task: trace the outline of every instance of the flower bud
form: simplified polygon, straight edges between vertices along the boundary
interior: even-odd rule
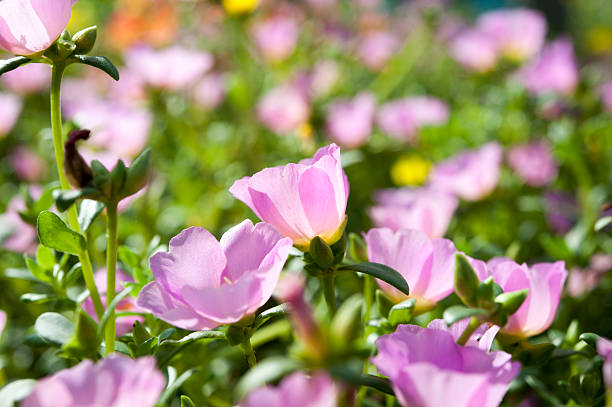
[[[349,233],[349,254],[352,260],[356,262],[367,262],[368,260],[367,249],[364,240],[359,235],[354,233]]]
[[[515,313],[525,300],[529,292],[528,288],[523,290],[513,291],[514,292],[503,293],[495,297],[495,302],[501,306],[500,311],[507,315],[511,315]]]
[[[136,343],[136,344],[140,345],[146,341],[150,338],[150,334],[148,333],[146,329],[140,321],[136,320],[133,325],[132,335]]]
[[[477,304],[477,297],[479,285],[479,279],[471,265],[464,255],[457,254],[456,259],[456,263],[454,275],[454,280],[455,292],[465,305],[474,306]]]
[[[89,185],[93,179],[92,170],[77,150],[76,145],[77,141],[82,140],[87,140],[90,135],[90,130],[74,130],[69,133],[68,138],[65,144],[64,160],[64,170],[69,181],[75,188],[83,188]]]
[[[80,54],[85,54],[89,53],[92,49],[96,41],[97,37],[97,26],[92,26],[82,30],[78,32],[72,36],[72,41],[76,46],[75,53]]]
[[[331,332],[339,344],[349,345],[354,339],[356,339],[361,331],[362,311],[364,300],[362,294],[355,294],[349,298],[343,303],[334,317],[331,324]]]

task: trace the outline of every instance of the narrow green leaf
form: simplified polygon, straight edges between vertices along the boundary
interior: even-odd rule
[[[402,302],[393,306],[390,310],[388,315],[388,319],[390,323],[394,325],[405,324],[409,323],[411,319],[414,308],[416,304],[416,299],[410,298]]]
[[[159,401],[156,405],[165,405],[170,399],[180,388],[183,384],[186,381],[196,372],[196,368],[188,370],[181,375],[169,384],[162,394]]]
[[[612,224],[612,216],[606,216],[597,220],[594,226],[595,231],[599,231],[603,229],[607,226],[611,224]]]
[[[83,232],[87,231],[93,222],[97,217],[104,209],[104,204],[101,202],[88,199],[84,199],[81,203],[78,218],[78,222],[80,227]]]
[[[181,403],[181,407],[196,407],[195,403],[189,397],[185,395],[182,395],[180,399]]]
[[[490,312],[486,310],[478,308],[468,308],[461,305],[458,305],[449,307],[445,310],[443,316],[444,320],[449,327],[456,322],[473,316],[487,315]]]
[[[59,298],[56,295],[52,294],[27,293],[26,293],[20,296],[20,301],[24,303],[36,303],[40,304],[56,300]]]
[[[353,295],[343,302],[334,317],[331,323],[331,331],[334,338],[340,343],[345,344],[349,344],[358,337],[361,331],[362,323],[362,310],[364,302],[363,294],[358,293]]]
[[[72,322],[62,315],[54,312],[47,312],[40,315],[37,319],[34,326],[36,333],[48,343],[61,346],[69,341],[72,335],[75,330],[75,326]]]
[[[301,363],[293,359],[279,356],[280,357],[271,357],[260,362],[256,365],[243,376],[236,386],[237,398],[242,399],[251,391],[261,386],[278,380],[286,375],[295,371],[302,367]]]
[[[92,66],[97,68],[103,71],[117,81],[119,80],[119,72],[112,62],[107,58],[103,56],[73,55],[71,58],[75,59],[77,62]]]
[[[337,365],[330,368],[330,373],[335,377],[356,387],[364,386],[373,388],[389,395],[395,395],[389,380],[385,378],[368,374],[363,374],[349,367],[340,365]]]
[[[24,64],[30,62],[30,58],[20,56],[0,61],[0,76],[15,69]]]
[[[371,275],[391,285],[407,295],[409,295],[409,287],[405,279],[400,273],[389,267],[382,264],[370,262],[365,262],[337,267],[339,271],[355,271]]]
[[[10,383],[3,387],[0,391],[0,407],[12,407],[18,402],[26,398],[32,391],[36,385],[36,381],[32,379],[23,379],[21,380],[17,380]]]
[[[134,287],[126,287],[115,296],[110,304],[108,304],[106,309],[100,321],[98,328],[98,336],[102,336],[107,322],[111,315],[115,310],[120,301],[121,301],[126,297],[133,291]]]
[[[39,238],[42,244],[48,247],[59,251],[76,255],[80,254],[86,247],[86,241],[82,235],[70,229],[62,220],[58,215],[48,211],[42,211],[38,217],[37,222],[37,229]]]
[[[286,315],[289,309],[288,304],[280,304],[280,305],[270,308],[264,311],[257,315],[255,319],[255,324],[260,325],[271,318]]]

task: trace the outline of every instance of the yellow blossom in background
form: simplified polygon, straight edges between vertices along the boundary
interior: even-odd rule
[[[408,155],[402,157],[394,163],[391,169],[391,178],[395,185],[402,186],[415,186],[424,183],[427,178],[432,163],[416,155]]]
[[[225,9],[228,14],[241,14],[250,12],[256,8],[260,0],[223,0],[223,5]]]
[[[594,53],[599,54],[607,53],[608,51],[612,50],[612,28],[599,26],[600,27],[595,27],[589,30],[587,34],[586,41],[588,49]]]

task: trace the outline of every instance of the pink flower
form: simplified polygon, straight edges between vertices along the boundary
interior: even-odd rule
[[[141,76],[148,85],[156,88],[175,91],[179,90],[183,90],[194,84],[199,78],[213,66],[213,56],[204,51],[188,49],[180,46],[173,46],[160,50],[155,50],[145,47],[134,48],[127,53],[125,57],[128,68]]]
[[[340,69],[337,63],[332,60],[324,60],[317,62],[310,76],[310,92],[313,97],[321,97],[327,95],[337,83],[340,76]]]
[[[204,76],[197,84],[194,89],[193,97],[196,104],[204,109],[208,111],[212,111],[223,102],[226,94],[225,74],[217,73],[209,73]]]
[[[607,111],[612,113],[612,81],[605,83],[601,88],[601,98],[604,106]]]
[[[474,346],[459,346],[450,332],[432,327],[424,328],[413,325],[400,325],[394,333],[381,336],[377,341],[378,355],[371,359],[379,371],[390,379],[399,402],[404,406],[408,407],[494,407],[499,405],[511,382],[519,374],[520,364],[511,360],[511,355],[501,351],[489,352]]]
[[[378,116],[378,121],[379,125],[383,131],[393,138],[410,142],[415,141],[418,129],[427,125],[438,125],[443,124],[448,120],[449,112],[448,106],[443,102],[435,98],[424,96],[414,96],[389,102],[383,105],[380,110]]]
[[[19,194],[11,199],[8,204],[7,209],[0,219],[4,227],[8,229],[9,233],[1,243],[3,248],[19,253],[33,254],[37,246],[37,235],[35,227],[23,221],[18,212],[24,211],[26,207],[23,197]],[[36,188],[34,195],[40,196],[40,190]]]
[[[397,50],[400,44],[396,37],[392,34],[386,31],[376,31],[363,35],[359,43],[357,53],[360,60],[371,70],[378,71],[382,69]]]
[[[119,407],[131,406],[146,407],[153,407],[157,401],[165,385],[165,377],[155,367],[155,359],[151,357],[146,357],[135,360],[123,355],[113,353],[94,365],[92,361],[86,360],[71,368],[62,370],[55,374],[39,381],[36,385],[33,392],[23,403],[22,407],[69,407],[92,406]]]
[[[284,236],[291,238],[294,244],[303,250],[307,250],[312,239],[318,236],[330,244],[335,243],[342,235],[346,218],[345,212],[349,191],[348,181],[341,165],[340,149],[335,143],[318,150],[312,159],[305,159],[296,164],[267,168],[250,177],[245,177],[235,182],[229,189],[230,193],[250,207],[260,219],[272,225]]]
[[[132,331],[133,325],[135,321],[144,322],[143,318],[139,316],[122,316],[116,318],[116,335],[119,337]],[[106,273],[106,269],[100,269],[95,273],[94,278],[96,286],[101,296],[102,303],[106,306],[106,292],[107,286]],[[116,308],[117,313],[126,311],[133,312],[145,312],[136,305],[136,299],[129,295],[120,301]],[[128,282],[133,282],[133,279],[122,271],[117,268],[116,277],[116,294],[120,293],[124,288],[123,283]],[[89,296],[86,301],[82,304],[83,308],[94,320],[98,321],[93,302]]]
[[[5,311],[0,310],[0,337],[6,325],[7,319],[7,315]]]
[[[463,199],[470,201],[477,201],[489,195],[495,188],[497,184],[499,176],[502,157],[502,148],[497,142],[491,142],[486,144],[477,150],[467,151],[447,160],[437,164],[434,168],[430,176],[430,182],[432,187],[452,193]]]
[[[257,389],[248,394],[241,407],[336,407],[338,402],[339,389],[333,382],[331,378],[325,373],[318,373],[310,377],[302,372],[296,372],[282,380],[278,387],[265,386]]]
[[[555,41],[545,47],[537,58],[518,72],[518,78],[527,89],[530,92],[537,95],[550,92],[552,93],[569,94],[573,93],[577,86],[579,81],[579,76],[578,67],[575,59],[571,40],[564,38]]]
[[[67,25],[70,18],[72,6],[77,0],[2,0],[0,4],[0,48],[16,55],[31,55],[46,50],[60,35]]]
[[[529,289],[528,296],[516,313],[510,316],[507,324],[501,328],[503,332],[513,336],[525,338],[537,335],[546,330],[551,324],[554,319],[559,302],[564,283],[568,274],[564,262],[560,261],[553,263],[540,263],[529,266],[525,264],[520,265],[508,259],[493,259],[487,263],[487,274],[493,276],[495,282],[500,285],[505,293],[525,289]],[[487,275],[479,275],[480,279]]]
[[[389,189],[378,192],[375,198],[377,205],[369,209],[369,214],[376,226],[388,228],[394,231],[401,229],[415,229],[424,232],[431,238],[442,238],[446,232],[458,203],[457,198],[448,193],[428,188],[404,189]]]
[[[253,26],[252,31],[253,40],[265,59],[271,62],[278,63],[288,58],[294,51],[299,39],[300,29],[297,22],[291,17],[279,14],[268,18],[258,22]]]
[[[150,264],[155,280],[144,287],[139,295],[137,303],[141,308],[151,311],[157,317],[180,328],[192,330],[210,330],[220,325],[234,323],[251,314],[268,301],[272,294],[291,247],[291,239],[283,238],[269,224],[261,223],[254,226],[250,220],[246,220],[226,231],[219,243],[206,229],[194,227],[186,229],[170,240],[169,253],[160,252],[151,257]]]
[[[17,96],[12,94],[0,92],[0,138],[5,136],[12,130],[18,119],[22,109],[22,100]]]
[[[498,326],[494,325],[490,326],[486,323],[484,323],[478,328],[477,328],[467,341],[465,345],[475,347],[487,352],[491,350],[490,349],[496,336],[500,329]],[[449,327],[443,319],[433,319],[427,326],[427,328],[437,329],[449,332],[457,342],[467,327],[470,321],[468,317],[455,323]]]
[[[507,57],[512,59],[521,61],[526,60],[538,53],[544,44],[547,27],[546,21],[543,15],[536,11],[524,8],[518,8],[514,9],[507,9],[492,11],[481,15],[477,22],[477,29],[493,39],[496,43],[499,50]]]
[[[49,87],[51,79],[51,69],[47,64],[41,63],[31,63],[21,66],[17,69],[4,73],[1,77],[2,84],[9,90],[15,93],[21,94],[25,94],[37,92],[45,90]]]
[[[66,103],[65,114],[80,126],[92,130],[91,137],[87,142],[87,146],[97,148],[110,153],[115,157],[114,164],[118,158],[129,160],[139,154],[144,148],[148,139],[153,119],[151,113],[144,108],[131,106],[124,104],[101,99],[92,99]]]
[[[498,62],[498,52],[496,43],[490,36],[478,29],[468,29],[460,32],[453,38],[450,44],[450,52],[454,59],[469,70],[481,73],[488,72],[495,68]]]
[[[612,390],[612,341],[604,338],[600,338],[597,343],[597,350],[599,355],[604,359],[603,372],[604,382],[605,386],[608,390]]]
[[[543,142],[533,142],[531,143],[517,146],[512,148],[508,155],[508,163],[518,176],[529,185],[537,187],[546,185],[557,177],[557,165],[547,144]]]
[[[368,93],[361,93],[351,100],[338,100],[332,103],[329,109],[326,119],[327,132],[330,138],[342,147],[348,149],[357,148],[364,144],[371,135],[376,104],[374,96]]]
[[[572,228],[578,218],[579,210],[575,197],[562,191],[551,191],[544,194],[544,207],[548,224],[552,230],[559,234],[565,234]]]
[[[257,104],[257,114],[261,123],[273,132],[281,134],[295,131],[298,127],[306,122],[310,114],[310,108],[305,96],[292,86],[282,86],[273,89],[264,94]]]
[[[446,239],[431,239],[423,232],[416,230],[402,229],[395,232],[389,229],[370,229],[365,236],[369,261],[386,265],[396,270],[404,277],[410,288],[410,297],[417,299],[417,308],[424,309],[429,308],[450,294],[453,290],[453,279],[457,249],[451,241]],[[403,293],[386,283],[379,281],[380,287],[396,302],[401,302],[407,298]]]
[[[46,169],[46,163],[33,151],[27,147],[23,146],[17,146],[10,154],[10,159],[11,165],[17,176],[24,181],[30,182],[39,181],[44,176]]]

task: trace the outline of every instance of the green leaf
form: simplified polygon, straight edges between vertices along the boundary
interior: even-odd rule
[[[14,407],[15,403],[16,403],[26,398],[32,391],[36,385],[36,381],[32,379],[24,379],[20,380],[17,380],[10,383],[3,387],[0,391],[0,407]]]
[[[54,190],[53,195],[56,205],[59,211],[64,211],[74,204],[78,199],[89,196],[90,197],[97,195],[100,192],[96,189],[92,188],[85,188],[77,190]]]
[[[464,306],[458,305],[449,307],[445,310],[443,316],[444,320],[449,327],[456,322],[470,317],[475,316],[487,315],[490,312],[486,310],[478,308],[468,308]]]
[[[181,403],[181,407],[196,407],[195,403],[189,397],[185,395],[182,395],[180,399]]]
[[[101,342],[101,337],[97,335],[97,323],[81,308],[78,313],[78,317],[75,330],[69,341],[61,349],[70,355],[80,357],[78,358],[92,357],[96,356],[99,350]]]
[[[40,315],[37,319],[34,326],[36,333],[48,343],[61,346],[68,342],[72,336],[72,335],[75,330],[75,326],[72,322],[62,315],[54,312],[47,312]]]
[[[48,302],[53,301],[58,299],[57,295],[51,294],[28,293],[26,293],[20,296],[20,301],[24,303],[37,303],[39,304]]]
[[[55,254],[53,250],[42,245],[39,245],[36,252],[36,260],[40,266],[47,270],[51,270],[55,266],[56,262]]]
[[[389,380],[385,378],[368,374],[363,374],[345,366],[334,366],[330,369],[330,373],[335,377],[358,388],[361,386],[371,387],[383,393],[391,395],[395,395],[393,391],[392,386]]]
[[[101,202],[88,199],[84,199],[81,203],[79,210],[78,218],[78,222],[83,233],[88,230],[92,223],[103,210],[105,205]]]
[[[183,384],[186,381],[196,372],[196,368],[188,370],[169,384],[162,394],[157,404],[155,405],[165,405],[170,399],[180,388]]]
[[[389,267],[382,264],[370,262],[366,262],[362,263],[359,263],[337,267],[339,271],[355,271],[371,275],[391,285],[399,290],[404,294],[409,295],[409,287],[405,279],[400,273]]]
[[[520,361],[524,366],[535,366],[544,364],[550,359],[556,347],[551,343],[547,343],[531,344],[525,341],[521,341],[513,353],[513,358]]]
[[[340,307],[334,317],[331,323],[331,331],[334,338],[341,344],[349,344],[358,337],[361,331],[362,323],[362,310],[364,302],[363,294],[357,293],[348,298]]]
[[[512,315],[518,310],[525,300],[527,298],[529,290],[525,289],[511,292],[503,293],[495,297],[495,303],[499,304],[501,308],[500,310],[507,315]]]
[[[603,229],[607,226],[611,224],[612,224],[612,216],[606,216],[597,220],[594,226],[594,231],[599,231]]]
[[[34,277],[38,280],[44,282],[51,282],[51,278],[50,274],[35,261],[28,256],[24,254],[24,259],[27,267]]]
[[[475,306],[477,303],[477,296],[480,283],[474,270],[465,256],[457,253],[454,276],[454,286],[455,292],[464,304],[471,306]]]
[[[119,80],[119,72],[112,62],[107,58],[103,56],[73,55],[71,58],[75,59],[77,62],[95,67],[103,71],[117,81]]]
[[[286,375],[295,371],[302,367],[301,362],[286,357],[278,356],[276,357],[271,357],[260,362],[256,365],[243,376],[237,384],[236,389],[238,399],[242,399],[251,391],[261,386],[278,380]]]
[[[601,337],[595,333],[587,332],[588,333],[583,333],[579,336],[579,340],[581,340],[585,342],[595,349],[597,349],[597,343]]]
[[[388,315],[388,319],[390,323],[394,325],[405,324],[409,323],[411,319],[413,310],[416,304],[416,299],[410,298],[402,302],[393,306],[390,310]]]
[[[27,63],[31,61],[29,58],[20,56],[0,61],[0,76],[19,67],[20,66]]]
[[[63,252],[71,254],[78,255],[86,249],[86,242],[84,237],[80,234],[70,229],[62,220],[58,215],[48,211],[42,211],[38,217],[37,222],[37,229],[39,238],[42,244],[50,248]]]
[[[287,314],[289,308],[288,304],[280,304],[280,305],[270,308],[262,312],[256,316],[255,320],[255,324],[258,326],[262,324],[271,318],[279,316],[283,316]]]

